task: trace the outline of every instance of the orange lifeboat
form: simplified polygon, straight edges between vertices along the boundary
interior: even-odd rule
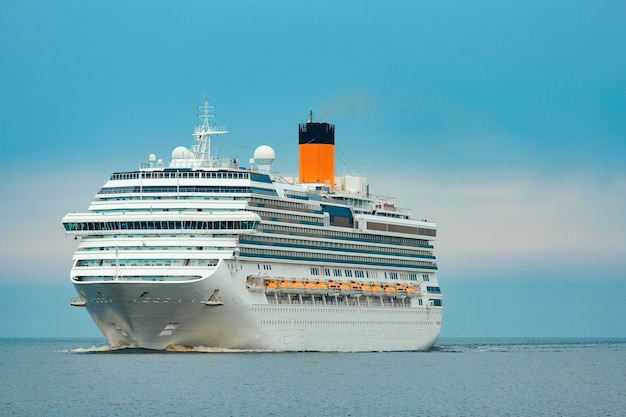
[[[350,281],[349,285],[350,293],[350,294],[358,297],[362,295],[363,291],[362,284],[356,281]]]
[[[395,289],[398,295],[398,297],[403,298],[407,296],[408,294],[407,287],[406,289],[405,285],[399,283],[395,285]]]
[[[371,284],[371,291],[374,293],[378,293],[382,292],[382,288],[379,283],[375,283]]]
[[[283,279],[279,281],[278,282],[278,288],[280,292],[289,293],[291,292],[291,283],[289,280]]]
[[[396,288],[393,285],[385,284],[383,287],[384,292],[387,293],[394,293],[396,292]]]
[[[314,284],[314,291],[319,294],[324,294],[326,293],[328,288],[326,283],[322,281],[316,281]]]
[[[276,280],[270,279],[265,279],[263,285],[264,283],[265,292],[268,293],[272,293],[276,291],[277,289],[277,284]]]
[[[327,284],[328,288],[328,294],[331,295],[337,295],[339,294],[341,290],[340,286],[338,282],[333,280],[329,280]]]
[[[418,286],[417,290],[412,284],[408,284],[406,288],[409,297],[419,296],[420,294],[420,289]]]
[[[363,282],[365,283],[361,283],[361,286],[362,294],[366,295],[370,295],[372,292],[372,287],[369,283]]]

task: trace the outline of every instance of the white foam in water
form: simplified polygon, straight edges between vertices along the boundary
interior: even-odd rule
[[[222,348],[214,347],[198,346],[176,345],[168,345],[165,350],[171,352],[191,352],[214,353],[235,353],[266,352],[262,350],[240,349]]]
[[[106,352],[120,350],[128,348],[127,346],[119,347],[115,347],[107,345],[108,346],[93,346],[85,348],[81,347],[78,348],[65,350],[66,352],[77,353],[83,353],[102,352]]]

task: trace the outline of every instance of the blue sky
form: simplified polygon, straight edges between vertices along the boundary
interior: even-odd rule
[[[174,146],[191,144],[199,104],[207,94],[216,106],[216,119],[231,131],[218,145],[216,152],[248,161],[257,145],[268,144],[276,150],[275,170],[285,174],[297,173],[297,124],[306,120],[311,107],[318,120],[336,124],[337,171],[365,174],[376,192],[395,197],[400,206],[410,208],[415,216],[436,221],[440,227],[437,251],[446,309],[442,336],[626,336],[626,197],[626,3],[619,1],[339,1],[180,1],[0,1],[0,146],[1,164],[0,311],[21,316],[20,320],[0,322],[0,336],[98,336],[86,313],[68,306],[74,292],[68,278],[75,241],[64,237],[60,220],[66,212],[83,210],[112,171],[135,169],[151,152],[167,161]]]

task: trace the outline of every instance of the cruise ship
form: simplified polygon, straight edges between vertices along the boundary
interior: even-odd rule
[[[68,213],[62,220],[66,235],[78,240],[69,277],[77,293],[69,303],[86,310],[111,346],[152,349],[205,348],[270,351],[398,351],[431,349],[439,337],[443,307],[434,252],[437,224],[412,218],[408,210],[397,207],[393,199],[372,194],[365,177],[353,175],[335,176],[335,125],[314,120],[312,111],[307,121],[298,125],[298,176],[279,176],[270,169],[276,153],[267,144],[257,147],[245,168],[235,159],[212,156],[210,139],[228,132],[212,123],[213,109],[205,100],[195,132],[193,147],[175,147],[168,165],[153,154],[135,170],[113,173],[84,212]]]

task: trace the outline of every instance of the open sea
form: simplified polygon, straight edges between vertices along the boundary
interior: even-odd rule
[[[439,340],[436,348],[429,352],[308,353],[224,352],[155,352],[143,350],[110,350],[103,339],[0,339],[0,416],[132,416],[179,415],[216,416],[626,416],[626,339],[447,339]]]

